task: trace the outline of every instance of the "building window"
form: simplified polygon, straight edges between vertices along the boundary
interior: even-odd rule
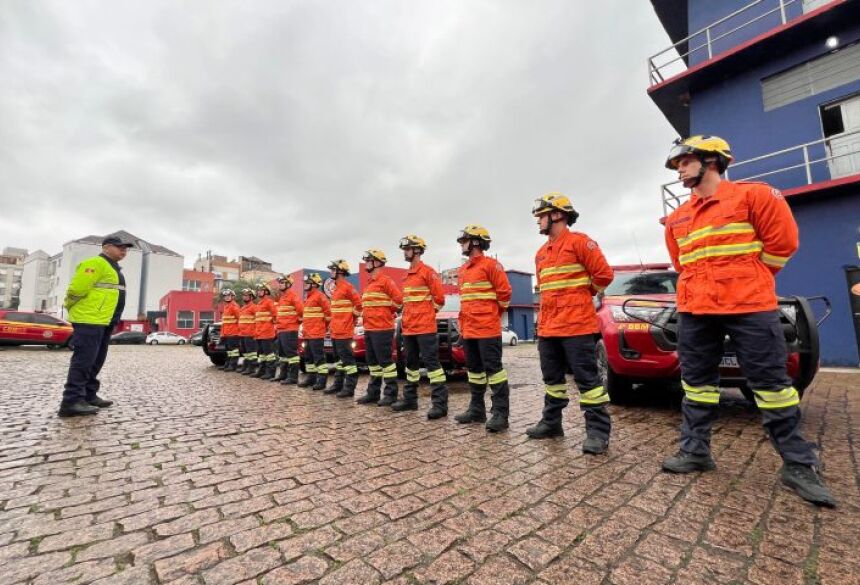
[[[202,328],[214,322],[214,311],[201,311],[199,314],[199,327]]]
[[[183,280],[183,291],[200,291],[201,287],[201,282],[198,280]]]
[[[194,311],[178,311],[177,318],[177,328],[184,329],[190,329],[194,327]]]

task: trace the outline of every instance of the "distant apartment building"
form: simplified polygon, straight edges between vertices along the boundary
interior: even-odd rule
[[[203,272],[213,273],[216,287],[219,288],[222,281],[235,281],[239,279],[241,271],[241,263],[238,261],[228,261],[227,257],[214,254],[210,251],[206,251],[205,255],[199,255],[194,264],[194,271]]]
[[[20,303],[20,294],[22,283],[23,267],[24,260],[27,255],[27,250],[19,248],[5,247],[0,255],[0,308],[18,308]]]

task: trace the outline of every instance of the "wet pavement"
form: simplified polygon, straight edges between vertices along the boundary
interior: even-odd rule
[[[614,434],[608,455],[587,458],[580,451],[583,435],[578,410],[567,408],[564,439],[532,441],[523,432],[540,417],[542,394],[535,346],[523,345],[504,351],[513,390],[510,432],[489,436],[481,426],[457,426],[452,417],[469,402],[465,382],[454,382],[449,418],[427,422],[428,395],[423,391],[420,411],[402,413],[217,371],[197,347],[112,346],[103,375],[103,396],[118,403],[94,417],[59,420],[55,415],[70,353],[36,348],[0,348],[0,583],[198,584],[377,583],[695,584],[699,583],[860,584],[860,498],[858,470],[860,439],[860,373],[822,373],[803,399],[806,437],[820,445],[825,477],[842,504],[837,510],[816,510],[779,486],[779,462],[753,410],[734,390],[727,394],[713,444],[719,469],[709,474],[676,477],[659,472],[661,458],[675,451],[679,418],[676,395],[648,387],[635,405],[612,406]]]

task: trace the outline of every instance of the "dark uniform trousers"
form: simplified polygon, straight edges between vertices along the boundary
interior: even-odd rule
[[[298,353],[298,331],[280,331],[277,335],[277,350],[280,363],[288,365],[298,364],[299,360]]]
[[[731,339],[742,371],[755,395],[756,402],[763,416],[763,423],[773,444],[785,461],[818,467],[818,460],[810,444],[800,434],[801,414],[799,408],[799,396],[786,372],[787,349],[783,331],[777,310],[733,315],[695,315],[688,313],[679,313],[679,337],[678,350],[682,373],[682,385],[685,392],[682,410],[681,449],[686,452],[701,455],[709,453],[711,428],[718,415],[719,393],[719,368],[723,354],[725,335]]]
[[[113,324],[106,326],[100,325],[73,323],[73,334],[71,342],[73,349],[71,360],[62,400],[62,405],[70,405],[76,402],[94,399],[100,387],[98,377],[106,358]]]
[[[392,358],[392,350],[394,334],[394,330],[383,330],[379,331],[365,331],[365,352],[370,378],[367,391],[370,396],[378,396],[384,382],[385,385],[385,395],[396,398],[398,392],[397,379],[397,367]]]
[[[357,375],[358,371],[352,347],[353,339],[333,339],[332,344],[335,360],[334,367],[336,377],[341,378],[345,376],[350,376]]]
[[[596,337],[593,333],[575,336],[561,337],[539,337],[538,346],[540,363],[545,389],[543,420],[550,425],[556,426],[561,424],[563,410],[569,403],[566,375],[568,368],[573,372],[574,380],[579,393],[579,405],[585,419],[587,436],[608,440],[611,432],[611,420],[606,405],[610,399],[599,378],[595,353]]]
[[[438,338],[436,333],[413,335],[403,335],[405,358],[405,367],[406,381],[403,398],[404,402],[411,403],[417,401],[417,393],[420,380],[420,367],[423,362],[431,385],[431,404],[447,411],[448,401],[447,379],[439,360],[438,349]]]
[[[324,385],[328,372],[328,366],[326,362],[324,348],[324,338],[312,338],[305,340],[305,369],[307,373],[315,378],[316,382],[315,386]]]
[[[239,348],[240,344],[240,338],[236,336],[230,336],[228,337],[224,337],[223,340],[227,358],[227,363],[224,365],[234,370],[238,362],[240,356],[240,352]]]
[[[275,343],[276,338],[271,338],[267,339],[257,339],[257,352],[258,356],[257,358],[260,364],[275,364],[277,359],[275,352]]]
[[[257,346],[258,348],[257,341],[251,336],[242,336],[240,339],[240,347],[243,360],[243,369],[246,370],[257,364],[258,357]]]
[[[486,412],[484,396],[488,384],[491,391],[491,413],[497,413],[506,419],[509,417],[509,387],[507,373],[502,364],[502,338],[497,336],[492,338],[463,339],[465,353],[467,373],[471,394],[469,411],[476,414],[482,414]]]

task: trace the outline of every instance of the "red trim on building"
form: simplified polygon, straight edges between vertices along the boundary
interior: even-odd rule
[[[784,197],[795,197],[814,194],[818,192],[826,191],[848,185],[860,183],[860,174],[849,175],[849,176],[831,180],[819,182],[781,191]]]
[[[172,332],[179,335],[188,336],[194,333],[200,329],[200,312],[213,312],[213,321],[219,321],[221,316],[221,307],[216,308],[213,306],[214,292],[210,291],[174,291],[169,292],[159,300],[160,310],[167,311],[167,317],[157,319],[158,330]],[[178,319],[180,311],[190,311],[193,315],[191,327],[179,327]]]

